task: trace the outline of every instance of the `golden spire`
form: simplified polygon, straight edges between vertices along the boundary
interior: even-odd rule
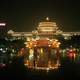
[[[49,21],[49,17],[46,17],[46,20]]]

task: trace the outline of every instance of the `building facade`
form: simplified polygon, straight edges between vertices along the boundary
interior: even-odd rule
[[[24,37],[26,38],[26,43],[25,41],[26,47],[28,51],[26,54],[26,57],[24,61],[25,61],[25,65],[27,65],[29,67],[34,67],[38,68],[42,67],[53,68],[51,69],[58,67],[60,64],[60,53],[59,51],[61,43],[57,38],[56,36],[62,35],[60,36],[62,36],[66,39],[71,37],[73,35],[80,35],[80,32],[75,32],[77,33],[73,32],[64,32],[60,30],[56,23],[56,22],[49,21],[49,18],[45,18],[47,19],[43,22],[40,22],[38,25],[37,30],[35,30],[31,32],[17,32],[11,31],[13,30],[8,31],[8,34],[12,36],[13,38],[17,38]]]

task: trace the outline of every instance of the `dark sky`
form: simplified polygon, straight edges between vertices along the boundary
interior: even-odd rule
[[[2,0],[2,1],[0,0],[0,20],[3,20],[7,22],[8,28],[9,29],[11,29],[15,31],[30,31],[34,30],[37,26],[39,21],[42,21],[46,19],[44,18],[48,16],[52,19],[50,20],[56,21],[56,22],[60,28],[61,29],[64,31],[80,31],[80,5],[79,0]]]

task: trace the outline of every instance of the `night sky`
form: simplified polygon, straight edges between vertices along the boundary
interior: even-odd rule
[[[2,0],[2,1],[0,0],[0,20],[2,20],[8,23],[7,24],[8,29],[11,29],[15,31],[30,31],[34,30],[37,26],[39,21],[44,21],[47,16],[51,18],[51,20],[56,21],[56,22],[61,30],[66,31],[80,31],[80,4],[79,0]]]

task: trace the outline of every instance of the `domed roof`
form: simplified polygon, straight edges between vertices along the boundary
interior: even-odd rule
[[[15,32],[13,30],[9,30],[8,33],[9,34],[13,34]]]
[[[49,18],[47,16],[46,21],[40,22],[37,29],[39,30],[37,31],[56,31],[58,28],[56,22],[49,21]]]

